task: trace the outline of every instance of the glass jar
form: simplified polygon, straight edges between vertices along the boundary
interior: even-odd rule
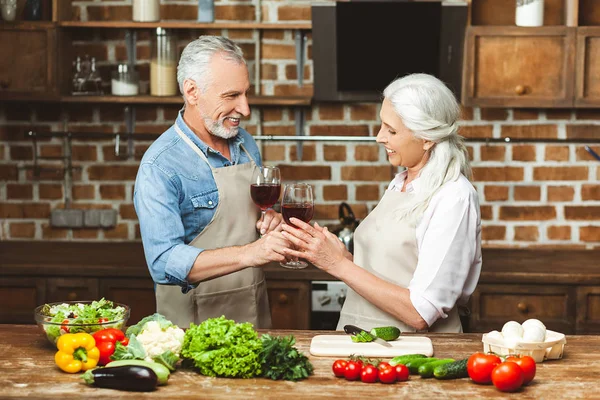
[[[150,91],[152,96],[173,96],[178,94],[177,76],[177,72],[178,56],[176,36],[170,31],[159,27],[154,31],[152,42],[152,49],[150,71]]]
[[[144,22],[149,22],[158,21],[160,18],[160,0],[133,0],[132,7],[132,17],[133,21]]]
[[[111,87],[113,95],[124,96],[134,96],[139,94],[139,73],[132,69],[131,70],[127,64],[119,64],[117,70],[112,72]]]

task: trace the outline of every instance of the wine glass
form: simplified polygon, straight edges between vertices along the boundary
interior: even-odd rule
[[[304,183],[294,183],[292,184],[286,184],[285,187],[282,202],[282,215],[285,222],[289,225],[294,225],[290,221],[291,216],[297,218],[307,223],[311,221],[314,211],[313,191],[311,185]],[[300,269],[305,268],[309,265],[305,261],[297,260],[292,260],[285,263],[280,263],[281,266],[292,269]]]
[[[253,201],[261,210],[261,220],[263,220],[267,209],[273,207],[278,200],[280,196],[281,191],[280,172],[279,168],[272,166],[263,166],[256,168],[253,174],[250,190],[251,197]]]

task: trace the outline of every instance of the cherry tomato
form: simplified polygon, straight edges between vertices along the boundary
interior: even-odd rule
[[[396,380],[400,382],[402,381],[406,381],[409,379],[409,375],[410,373],[408,367],[402,364],[399,364],[395,366]]]
[[[363,366],[361,373],[361,381],[365,383],[373,383],[377,382],[378,376],[378,371],[376,367],[370,364],[368,364]]]
[[[495,367],[492,372],[492,382],[497,389],[504,392],[512,392],[517,390],[523,385],[524,379],[524,374],[520,367],[515,362],[504,362]]]
[[[383,361],[378,364],[377,369],[380,370],[383,368],[389,367],[391,365],[387,362]]]
[[[344,377],[345,375],[345,370],[348,363],[348,361],[339,359],[341,360],[336,360],[333,364],[332,368],[333,372],[336,377]]]
[[[98,321],[98,323],[102,324],[103,323],[107,322],[110,320],[107,318],[99,318]]]
[[[536,372],[536,362],[532,357],[528,356],[511,356],[507,357],[505,361],[510,361],[516,363],[522,370],[524,374],[524,380],[523,385],[527,385],[529,383],[534,379]]]
[[[344,376],[346,380],[350,380],[351,381],[359,379],[361,375],[362,365],[363,364],[355,361],[349,361],[346,366],[344,372]]]
[[[68,319],[64,319],[60,328],[61,334],[68,333],[70,332],[70,327],[69,329],[68,324],[70,324],[70,322]]]
[[[385,364],[382,368],[381,365],[384,363],[380,363],[380,366],[378,369],[378,378],[380,382],[389,384],[397,382],[396,381],[396,372],[395,368],[388,364],[387,367]]]
[[[470,356],[467,363],[467,371],[469,376],[475,383],[486,384],[491,382],[491,375],[494,368],[501,363],[501,359],[497,356],[492,354],[486,354],[478,352]]]

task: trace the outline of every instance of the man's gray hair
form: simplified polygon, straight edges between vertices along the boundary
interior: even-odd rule
[[[185,99],[183,84],[186,79],[191,79],[196,83],[202,92],[206,91],[211,79],[209,65],[213,56],[218,53],[222,55],[225,59],[246,65],[241,48],[229,39],[221,36],[201,36],[187,45],[182,52],[177,69],[177,79],[179,88]]]

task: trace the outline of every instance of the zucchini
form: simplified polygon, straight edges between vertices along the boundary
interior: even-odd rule
[[[156,387],[158,380],[156,373],[150,368],[143,366],[131,365],[123,366],[99,368],[86,371],[82,376],[86,383],[91,384],[97,387],[129,391],[135,391],[144,392],[153,391]]]
[[[122,360],[112,361],[105,366],[109,367],[113,367],[130,365],[134,365],[147,367],[153,370],[157,376],[158,380],[158,385],[166,385],[170,376],[170,372],[168,368],[162,364],[142,360],[132,359],[130,360]]]
[[[468,358],[447,364],[439,366],[434,369],[433,374],[436,379],[457,379],[464,378],[468,377],[467,364]]]
[[[406,354],[408,355],[397,356],[391,359],[389,363],[393,366],[400,364],[404,364],[412,360],[417,359],[427,358],[428,357],[422,354]]]
[[[434,369],[438,366],[451,363],[455,361],[454,359],[442,359],[440,360],[431,362],[421,365],[418,369],[418,373],[421,377],[422,378],[431,378],[433,375]]]
[[[418,374],[418,369],[420,366],[430,362],[436,361],[440,360],[440,359],[432,357],[426,357],[428,358],[413,359],[415,360],[408,361],[405,365],[409,370],[411,375],[412,374]]]

